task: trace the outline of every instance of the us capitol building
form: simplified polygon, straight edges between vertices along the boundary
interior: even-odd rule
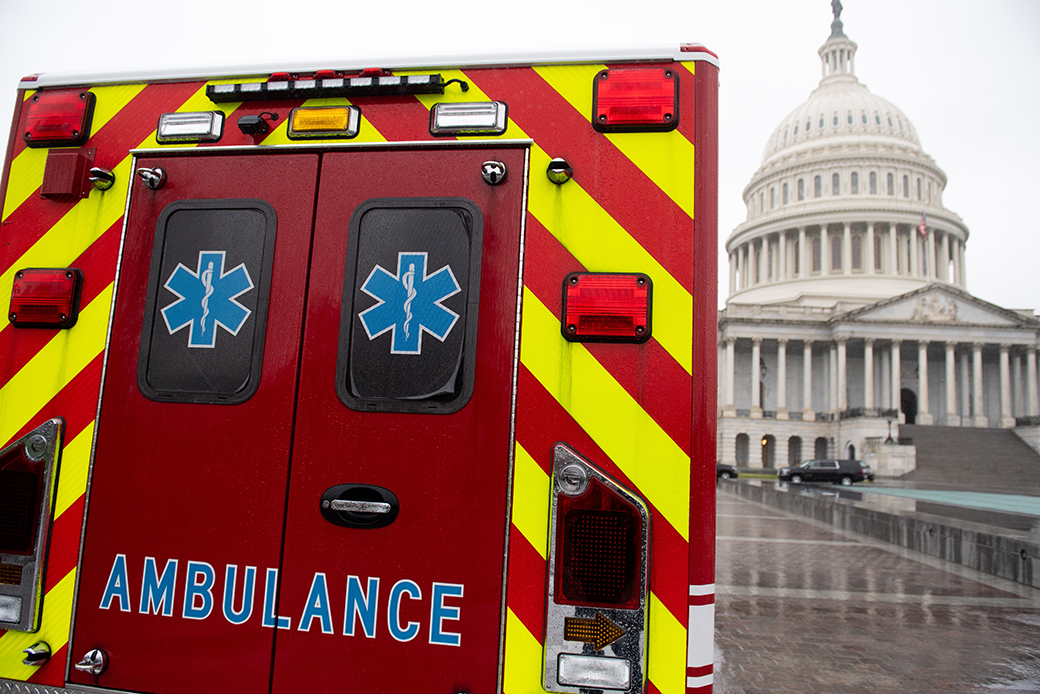
[[[745,467],[777,467],[816,457],[859,458],[883,475],[900,475],[915,468],[915,447],[899,444],[899,424],[988,428],[1019,428],[1040,445],[1037,363],[1039,323],[1030,311],[1008,310],[976,298],[966,291],[965,256],[969,232],[961,218],[942,204],[946,174],[922,148],[915,127],[898,107],[869,91],[855,76],[856,44],[844,34],[837,1],[831,35],[821,48],[822,78],[817,89],[779,124],[767,140],[762,164],[743,192],[748,218],[728,237],[729,281],[726,308],[719,313],[718,461]]]

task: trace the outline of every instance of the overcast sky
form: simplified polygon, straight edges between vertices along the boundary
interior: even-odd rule
[[[775,126],[816,88],[821,74],[817,50],[830,34],[830,0],[661,1],[654,3],[619,0],[533,0],[472,3],[398,1],[367,3],[313,0],[305,2],[182,0],[171,2],[52,0],[0,0],[0,123],[8,129],[18,78],[31,73],[261,63],[333,57],[461,54],[504,50],[703,43],[720,55],[720,245],[746,215],[741,192],[761,162],[764,145]],[[915,125],[924,149],[948,175],[944,206],[961,216],[970,230],[967,258],[968,290],[1005,308],[1040,308],[1040,226],[1035,215],[1040,147],[1040,1],[1019,0],[846,0],[842,18],[846,35],[858,44],[856,71],[861,83],[899,107]],[[729,266],[720,252],[721,291],[725,292]]]

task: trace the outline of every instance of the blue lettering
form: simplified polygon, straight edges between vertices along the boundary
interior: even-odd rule
[[[278,569],[267,568],[266,572],[266,576],[264,602],[264,609],[262,621],[262,627],[276,627],[280,629],[291,629],[291,622],[290,618],[276,615],[276,608],[278,577]]]
[[[354,627],[357,617],[360,617],[363,631],[367,638],[375,638],[377,621],[376,614],[378,600],[379,578],[368,577],[367,595],[363,592],[359,577],[352,575],[348,577],[346,600],[346,606],[343,636],[354,636]]]
[[[460,646],[461,634],[443,631],[443,620],[460,620],[460,608],[455,606],[445,606],[444,601],[446,597],[463,597],[464,586],[460,584],[433,583],[432,592],[432,601],[430,619],[430,634],[429,643],[437,645]]]
[[[187,565],[187,573],[185,586],[184,605],[182,614],[184,618],[199,620],[207,618],[213,610],[213,599],[212,590],[215,579],[215,572],[212,566],[205,562],[199,562],[189,561]],[[201,600],[201,605],[196,606],[197,600]]]
[[[127,612],[131,611],[128,589],[128,581],[126,563],[126,555],[117,553],[112,567],[100,605],[100,609],[108,610],[113,599],[117,599],[121,611]]]
[[[161,577],[157,577],[156,560],[152,557],[146,557],[142,585],[142,591],[139,610],[140,614],[159,614],[161,608],[161,614],[168,617],[172,616],[173,610],[174,594],[178,560],[168,558]]]
[[[312,581],[312,585],[309,592],[306,606],[298,627],[299,631],[309,631],[312,621],[316,618],[320,618],[322,631],[325,635],[333,633],[326,578],[325,573],[316,573]]]
[[[234,609],[234,599],[237,581],[237,565],[228,564],[226,568],[223,601],[223,613],[228,622],[237,625],[242,624],[249,620],[253,610],[256,567],[250,566],[245,567],[245,575],[241,610],[237,612]]]
[[[403,579],[395,583],[390,592],[387,617],[389,630],[394,639],[404,642],[414,639],[420,628],[419,622],[410,622],[403,628],[400,623],[400,611],[402,595],[406,594],[413,599],[421,599],[421,591],[416,583],[407,579]]]

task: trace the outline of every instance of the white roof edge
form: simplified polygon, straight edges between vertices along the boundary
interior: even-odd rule
[[[434,56],[380,56],[315,59],[274,63],[144,69],[113,72],[85,72],[41,73],[33,80],[21,80],[19,89],[81,84],[154,82],[160,81],[203,80],[264,75],[274,72],[289,72],[306,73],[324,69],[350,71],[376,67],[388,69],[446,69],[468,67],[494,67],[540,65],[566,63],[572,64],[629,61],[705,61],[719,68],[719,60],[705,49],[683,51],[681,47],[699,44],[681,44],[672,46],[651,46],[598,49],[594,48],[562,49]]]

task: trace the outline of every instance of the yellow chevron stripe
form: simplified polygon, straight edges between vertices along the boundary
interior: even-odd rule
[[[545,176],[531,175],[528,210],[589,270],[595,272],[643,272],[650,276],[653,283],[653,337],[688,373],[692,373],[692,326],[693,316],[692,295],[673,277],[585,191],[573,180],[562,186],[553,185]],[[536,146],[531,157],[531,172],[538,172],[546,169],[551,159]]]
[[[686,690],[686,653],[687,631],[656,596],[651,592],[649,609],[650,631],[648,641],[647,663],[648,675],[661,694],[684,694]]]
[[[544,559],[546,558],[551,497],[551,479],[518,442],[515,454],[513,489],[512,522]]]
[[[594,272],[622,271],[643,272],[649,275],[654,283],[653,336],[688,373],[692,373],[692,295],[673,277],[573,179],[564,186],[555,186],[543,175],[531,175],[528,209],[585,267]],[[489,99],[468,75],[458,70],[442,72],[444,79],[463,79],[471,84],[468,92],[449,88],[445,95],[418,95],[418,99],[429,109],[437,102],[480,101]],[[545,170],[551,158],[536,144],[532,147],[530,171],[537,173]],[[514,121],[510,120],[508,133],[515,138],[529,137]],[[692,179],[692,162],[683,171]]]
[[[333,139],[324,139],[306,140],[307,143],[338,143],[347,142],[382,143],[388,140],[380,133],[362,113],[360,129],[358,135],[351,140]],[[290,140],[287,135],[287,125],[291,110],[280,114],[279,122],[263,141],[263,146],[301,144],[301,141]],[[346,98],[325,98],[323,99],[311,99],[304,102],[302,107],[342,106],[352,105]]]
[[[542,675],[541,661],[543,656],[542,646],[510,608],[506,616],[506,633],[504,671],[504,694],[545,694],[541,685]],[[682,671],[685,675],[685,663]]]
[[[523,297],[523,327],[521,339],[521,361],[538,380],[612,459],[682,537],[688,542],[690,469],[690,459],[683,451],[595,359],[582,344],[565,341],[560,334],[559,321],[526,286]]]
[[[110,285],[81,312],[77,323],[72,329],[60,331],[0,390],[0,440],[9,441],[26,422],[60,391],[94,358],[103,351],[114,285]]]
[[[83,495],[86,488],[90,456],[93,438],[94,422],[93,421],[74,439],[65,445],[62,451],[53,518],[57,519],[74,503]]]
[[[658,185],[664,192],[692,218],[694,214],[694,146],[677,130],[663,133],[608,133],[607,138],[630,160]],[[534,67],[535,71],[569,102],[586,120],[592,117],[592,87],[596,74],[607,66],[601,65],[566,65],[562,66]],[[692,103],[685,117],[692,117]]]
[[[48,149],[32,149],[26,148],[11,163],[7,193],[5,197],[3,219],[7,218],[16,209],[41,185]],[[143,90],[146,85],[119,85],[110,87],[101,87],[91,90],[96,96],[96,101],[92,129],[94,134],[101,130],[115,115]]]
[[[76,570],[72,569],[44,598],[40,630],[34,633],[7,631],[0,638],[0,677],[23,681],[38,672],[38,668],[24,665],[20,662],[24,656],[21,651],[38,641],[46,641],[50,646],[53,654],[66,644],[69,635]]]

